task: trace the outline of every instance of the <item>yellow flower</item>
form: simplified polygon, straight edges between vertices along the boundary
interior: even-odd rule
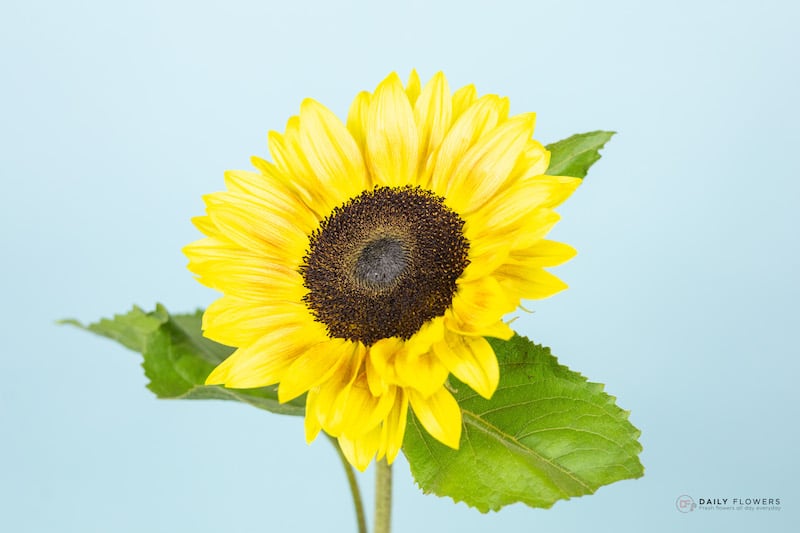
[[[207,237],[185,247],[190,269],[202,283],[224,294],[205,311],[203,326],[205,336],[238,349],[212,372],[206,382],[240,389],[277,384],[282,403],[307,393],[305,428],[308,443],[322,430],[337,438],[350,463],[363,471],[375,456],[393,461],[402,445],[409,406],[432,437],[453,448],[459,447],[462,423],[460,409],[447,385],[450,373],[487,399],[493,395],[500,378],[495,354],[484,337],[510,338],[513,332],[502,319],[525,299],[549,297],[567,286],[542,268],[564,263],[575,254],[570,246],[543,239],[559,218],[553,209],[575,191],[579,178],[546,176],[550,153],[532,138],[535,114],[509,115],[509,101],[494,94],[478,97],[472,84],[451,93],[445,76],[439,72],[422,88],[414,71],[406,88],[394,72],[374,90],[356,95],[345,124],[320,103],[307,98],[282,133],[269,132],[268,143],[273,162],[252,158],[258,172],[230,171],[225,174],[226,191],[206,195],[207,214],[193,221]]]

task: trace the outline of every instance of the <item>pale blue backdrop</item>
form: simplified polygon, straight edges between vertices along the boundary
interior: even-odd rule
[[[342,469],[325,439],[306,447],[300,419],[279,417],[234,403],[159,401],[147,390],[136,353],[53,321],[70,315],[87,322],[137,304],[149,308],[158,300],[177,312],[208,305],[216,296],[193,281],[179,248],[198,237],[188,220],[202,211],[201,195],[221,188],[224,169],[248,167],[251,154],[265,155],[267,130],[281,128],[305,96],[315,97],[343,117],[356,91],[373,88],[389,71],[417,68],[424,79],[443,69],[454,87],[475,82],[480,92],[509,95],[513,112],[538,111],[537,138],[549,143],[575,132],[606,128],[619,131],[581,189],[564,207],[554,237],[575,245],[580,255],[557,272],[571,288],[553,299],[527,305],[537,311],[515,323],[522,332],[552,347],[563,363],[606,385],[642,431],[644,478],[604,487],[591,496],[558,503],[549,511],[513,506],[489,515],[418,491],[403,460],[397,461],[395,532],[797,531],[800,508],[797,416],[798,334],[798,159],[799,14],[797,2],[501,2],[393,2],[137,1],[133,2],[4,0],[0,6],[0,122],[2,335],[0,405],[0,528],[7,532],[355,531]],[[781,512],[676,512],[675,499],[683,493],[698,498],[781,497]],[[362,479],[370,506],[371,473]]]

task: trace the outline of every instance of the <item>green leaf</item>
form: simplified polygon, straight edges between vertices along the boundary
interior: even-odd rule
[[[562,140],[545,146],[551,153],[550,164],[546,174],[557,176],[569,176],[581,178],[585,177],[590,167],[601,157],[599,152],[616,132],[595,131],[581,134],[576,134]]]
[[[202,314],[201,309],[191,314],[170,315],[162,305],[158,304],[155,311],[147,313],[135,306],[131,312],[85,326],[71,318],[62,322],[110,338],[143,355],[143,368],[149,380],[148,388],[160,398],[189,399],[216,399],[240,401],[276,413],[303,416],[305,411],[305,398],[301,397],[285,404],[278,403],[276,386],[253,389],[227,389],[220,386],[207,386],[204,381],[213,368],[233,353],[234,349],[215,342],[202,336],[201,328]]]
[[[150,336],[167,320],[168,314],[165,308],[158,303],[156,310],[152,312],[145,312],[135,305],[132,310],[125,314],[117,314],[111,319],[103,319],[93,324],[85,325],[74,319],[67,319],[58,321],[59,324],[73,325],[79,328],[116,341],[128,348],[141,353],[144,349]]]
[[[582,376],[559,364],[548,349],[518,335],[508,341],[489,339],[500,363],[500,384],[490,401],[482,398],[468,387],[451,377],[457,400],[462,409],[463,425],[460,450],[453,450],[430,436],[410,411],[403,448],[415,479],[424,492],[450,497],[485,512],[518,502],[534,507],[549,508],[558,500],[594,493],[599,487],[621,480],[642,477],[643,468],[637,457],[642,448],[637,439],[641,433],[628,421],[628,413],[615,405],[614,398],[605,393],[601,384],[590,383]]]

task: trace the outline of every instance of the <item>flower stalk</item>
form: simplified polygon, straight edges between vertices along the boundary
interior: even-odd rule
[[[366,521],[363,504],[358,483],[356,478],[354,469],[342,451],[336,439],[328,437],[336,451],[345,471],[353,501],[357,521],[358,533],[367,533]]]
[[[375,487],[375,514],[374,533],[390,533],[391,527],[392,484],[392,466],[384,459],[376,462]]]

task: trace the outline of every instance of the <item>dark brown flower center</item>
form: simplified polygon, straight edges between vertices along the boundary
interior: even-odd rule
[[[428,321],[443,314],[450,306],[456,290],[456,282],[468,263],[468,242],[463,234],[464,221],[444,204],[443,199],[420,187],[377,187],[354,198],[334,210],[310,236],[310,244],[300,269],[308,292],[304,300],[316,319],[327,327],[330,336],[361,342],[368,346],[383,338],[394,337],[409,339]]]

